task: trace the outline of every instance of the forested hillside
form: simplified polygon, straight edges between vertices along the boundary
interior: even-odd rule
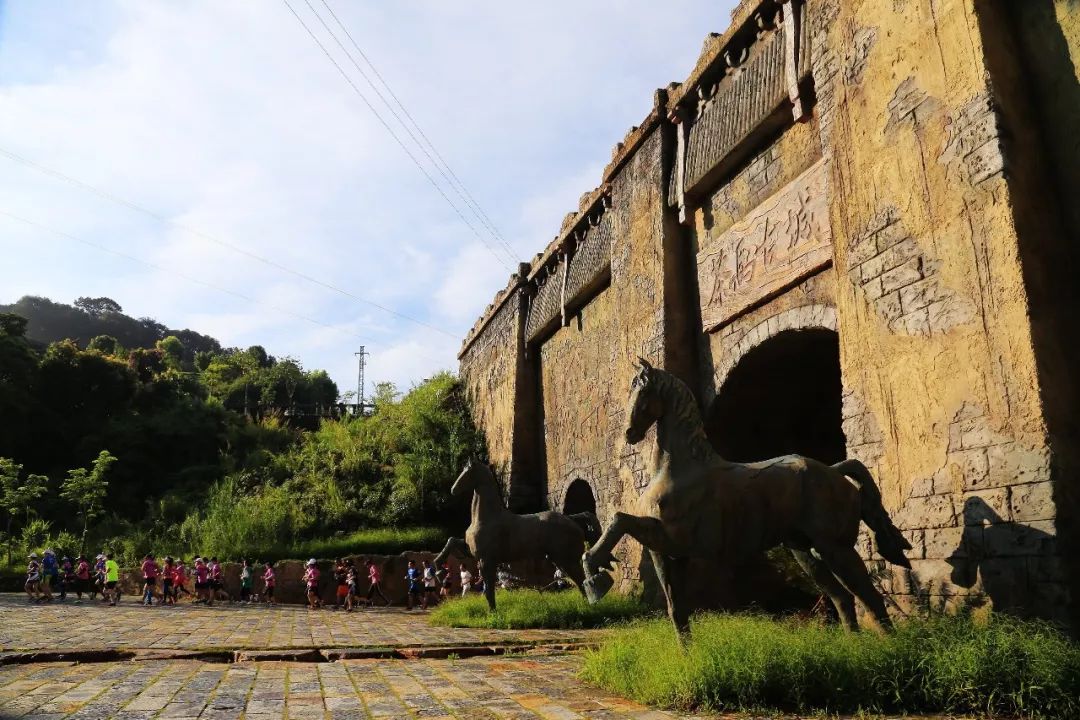
[[[276,359],[257,346],[246,349],[222,348],[216,340],[192,331],[181,331],[196,348],[151,319],[134,320],[105,298],[68,306],[37,298],[24,298],[11,307],[30,308],[42,325],[32,343],[34,323],[15,313],[0,314],[0,502],[5,512],[5,544],[28,549],[50,542],[72,552],[110,545],[130,559],[150,550],[287,555],[296,543],[369,528],[445,521],[449,485],[466,455],[481,449],[453,375],[437,375],[401,397],[391,384],[378,385],[373,414],[344,418],[336,386],[323,370],[307,371],[291,358]],[[125,337],[91,334],[106,327]],[[77,339],[52,339],[69,331],[81,333]]]
[[[103,336],[114,338],[123,348],[153,348],[158,341],[174,335],[182,343],[185,361],[191,361],[198,352],[221,353],[222,347],[216,339],[188,329],[171,329],[149,317],[135,318],[123,313],[123,308],[115,301],[106,297],[93,298],[81,297],[70,305],[35,296],[24,296],[11,305],[0,305],[0,313],[9,313],[21,316],[28,321],[26,336],[35,347],[43,347],[60,340],[69,339],[84,347],[92,338]]]

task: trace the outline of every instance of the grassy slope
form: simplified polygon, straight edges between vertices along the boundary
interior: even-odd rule
[[[756,710],[989,713],[1051,718],[1080,718],[1080,647],[1046,625],[998,616],[980,623],[964,616],[905,621],[889,636],[870,632],[852,634],[817,624],[800,624],[744,615],[706,615],[695,619],[692,640],[686,652],[682,652],[667,621],[641,621],[611,636],[586,658],[584,677],[606,689],[646,703],[672,708],[710,710]]]
[[[513,590],[497,592],[497,612],[490,613],[485,599],[479,594],[471,594],[465,598],[453,600],[436,607],[429,618],[431,624],[444,626],[505,629],[550,628],[573,629],[601,627],[647,614],[651,611],[637,599],[611,594],[596,605],[589,605],[576,590],[543,593],[533,590]]]

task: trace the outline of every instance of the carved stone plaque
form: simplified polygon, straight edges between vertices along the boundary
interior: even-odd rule
[[[820,270],[832,261],[832,241],[828,215],[824,161],[819,161],[790,184],[765,201],[732,227],[709,242],[698,255],[697,264],[703,325],[707,332],[714,329],[784,288]]]

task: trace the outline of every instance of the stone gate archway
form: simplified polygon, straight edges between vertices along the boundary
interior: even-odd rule
[[[584,479],[578,478],[571,482],[567,489],[563,505],[563,512],[568,515],[583,512],[596,513],[596,503],[594,494],[590,485]]]
[[[776,332],[767,334],[732,361],[708,413],[706,430],[717,451],[730,460],[749,462],[791,453],[799,453],[829,463],[839,462],[847,455],[842,427],[842,391],[838,335],[834,328],[819,326],[782,329],[775,323]]]

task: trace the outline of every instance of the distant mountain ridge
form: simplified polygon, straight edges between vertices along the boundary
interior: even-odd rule
[[[42,348],[53,342],[70,339],[83,348],[94,337],[105,335],[113,337],[125,348],[153,348],[157,341],[171,335],[177,337],[183,344],[185,360],[190,362],[196,353],[202,351],[217,353],[223,349],[218,339],[187,329],[172,329],[150,317],[136,319],[123,313],[121,306],[109,298],[79,298],[71,305],[56,302],[44,297],[26,295],[10,305],[0,305],[0,313],[12,313],[28,319],[26,338]]]

